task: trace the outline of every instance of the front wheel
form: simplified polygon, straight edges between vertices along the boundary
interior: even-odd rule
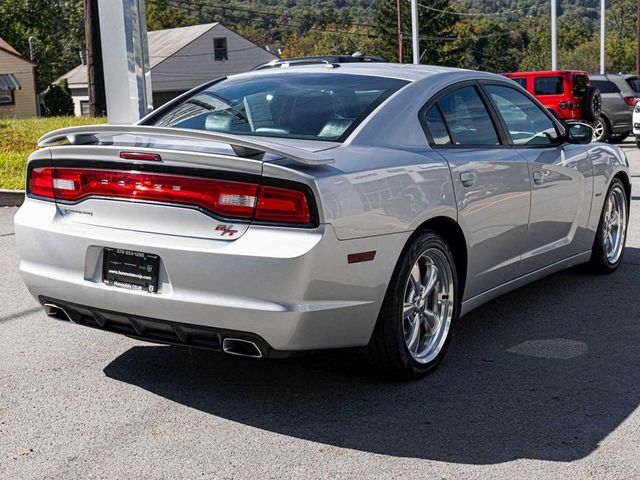
[[[414,238],[410,246],[402,254],[391,280],[370,342],[367,348],[368,357],[379,372],[396,379],[415,379],[423,376],[435,368],[443,357],[450,341],[452,323],[459,315],[458,281],[453,255],[446,241],[437,232],[425,231]]]
[[[607,120],[601,116],[593,123],[593,141],[602,142],[609,140],[611,130]]]
[[[610,273],[616,270],[622,259],[624,252],[628,222],[628,200],[626,191],[620,179],[615,178],[612,182],[606,197],[593,247],[589,265],[595,273]]]

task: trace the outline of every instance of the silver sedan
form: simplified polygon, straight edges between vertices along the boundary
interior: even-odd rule
[[[256,71],[212,81],[175,99],[133,126],[96,126],[62,129],[45,135],[28,163],[27,199],[15,218],[23,281],[51,317],[154,342],[209,348],[243,356],[272,358],[302,351],[360,346],[369,361],[388,376],[413,379],[432,370],[443,358],[456,319],[491,299],[561,269],[583,263],[601,274],[615,271],[622,258],[629,215],[630,182],[627,158],[617,146],[591,142],[592,128],[578,123],[561,125],[539,103],[510,79],[487,73],[435,67],[385,64],[332,64]]]

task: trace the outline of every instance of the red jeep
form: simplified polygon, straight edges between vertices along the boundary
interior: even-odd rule
[[[521,72],[502,74],[515,81],[537,98],[557,118],[561,120],[579,120],[591,123],[597,120],[601,112],[602,100],[599,90],[592,86],[587,72],[581,71],[559,70],[555,71]]]

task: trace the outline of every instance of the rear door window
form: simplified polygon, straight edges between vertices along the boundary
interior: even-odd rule
[[[603,94],[616,93],[620,93],[620,89],[613,82],[604,80],[592,80],[592,85],[596,88]]]
[[[488,112],[476,89],[468,85],[445,95],[438,100],[437,104],[445,122],[453,144],[458,145],[480,146],[499,145],[498,135]]]
[[[535,95],[556,95],[564,93],[564,84],[562,76],[550,76],[548,77],[539,77],[534,79],[534,91]]]

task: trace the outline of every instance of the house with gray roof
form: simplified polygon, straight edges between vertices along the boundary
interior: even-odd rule
[[[147,32],[148,41],[153,99],[153,104],[156,108],[188,90],[210,80],[249,70],[255,66],[279,58],[274,54],[264,49],[218,23],[206,24]],[[86,65],[79,65],[58,79],[58,82],[66,79],[72,94],[76,116],[88,116],[89,109]]]

